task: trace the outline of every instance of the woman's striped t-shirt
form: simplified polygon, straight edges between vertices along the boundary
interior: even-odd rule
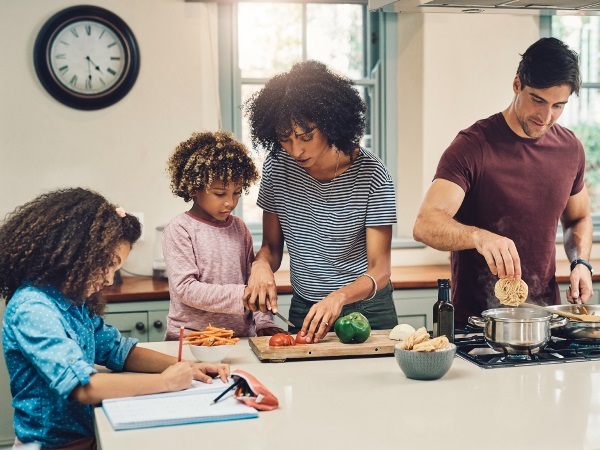
[[[360,154],[349,169],[329,182],[322,183],[313,178],[286,153],[282,151],[276,159],[269,154],[264,164],[257,205],[264,210],[278,215],[290,258],[291,282],[294,292],[309,301],[319,301],[333,291],[352,282],[367,269],[366,238],[366,227],[396,224],[395,189],[390,175],[382,162],[370,152],[360,148]]]

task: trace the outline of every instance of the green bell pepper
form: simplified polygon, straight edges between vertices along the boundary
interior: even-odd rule
[[[367,318],[359,312],[353,312],[353,313],[337,319],[334,325],[334,331],[342,343],[363,343],[370,337],[371,327]]]

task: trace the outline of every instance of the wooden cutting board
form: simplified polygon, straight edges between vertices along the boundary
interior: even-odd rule
[[[298,344],[294,346],[271,347],[268,343],[271,336],[257,337],[253,337],[249,339],[249,343],[252,350],[259,359],[264,362],[283,362],[288,359],[306,359],[332,357],[370,356],[377,355],[389,355],[394,353],[394,345],[399,342],[388,338],[390,330],[374,330],[366,342],[359,344],[343,344],[333,332],[328,333],[324,339],[315,344]]]

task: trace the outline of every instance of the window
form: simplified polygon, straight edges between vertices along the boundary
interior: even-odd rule
[[[239,107],[274,75],[290,69],[294,63],[309,59],[322,61],[332,69],[352,79],[367,106],[367,126],[361,146],[379,155],[395,178],[395,152],[386,152],[384,148],[395,148],[395,132],[386,127],[382,118],[395,113],[396,101],[385,102],[386,98],[396,98],[389,92],[396,89],[386,86],[385,79],[395,80],[393,64],[385,65],[385,55],[396,50],[386,43],[390,34],[395,37],[396,15],[379,12],[369,13],[365,2],[353,3],[300,2],[294,3],[271,3],[257,2],[219,3],[219,18],[220,92],[223,128],[231,131],[251,149],[248,125]],[[262,230],[262,211],[256,204],[259,185],[251,187],[249,195],[242,197],[236,211],[247,223],[257,242]],[[262,167],[264,152],[253,152],[257,166]]]
[[[600,224],[600,58],[600,17],[594,16],[552,16],[546,17],[542,23],[542,34],[559,38],[579,54],[582,83],[579,96],[572,96],[567,107],[560,119],[560,123],[574,131],[584,146],[586,153],[586,184],[589,191],[592,212],[594,216],[594,222]]]

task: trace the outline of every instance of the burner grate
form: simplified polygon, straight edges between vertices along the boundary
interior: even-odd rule
[[[558,363],[577,362],[589,360],[600,360],[600,342],[594,341],[581,341],[553,338],[545,349],[537,353],[520,355],[508,354],[504,352],[497,352],[488,346],[483,335],[480,330],[477,334],[471,330],[457,330],[457,336],[454,341],[457,346],[457,356],[483,368],[496,368]]]

